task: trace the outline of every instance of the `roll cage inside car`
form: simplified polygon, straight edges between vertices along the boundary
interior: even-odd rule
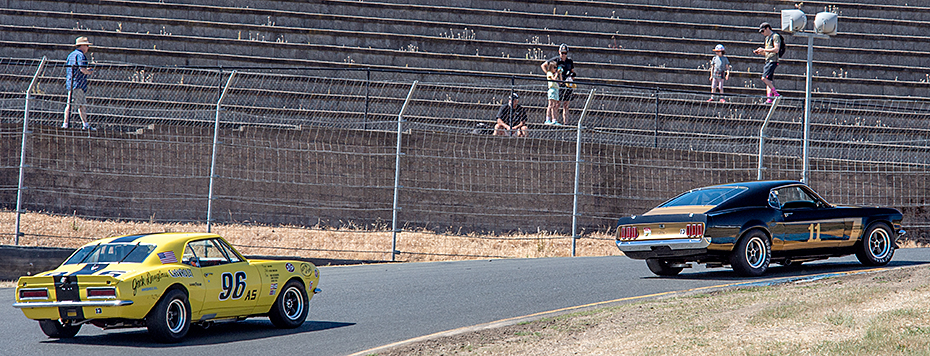
[[[779,209],[816,208],[834,207],[815,192],[805,185],[797,184],[789,185],[772,188],[769,193],[768,203],[772,208]]]

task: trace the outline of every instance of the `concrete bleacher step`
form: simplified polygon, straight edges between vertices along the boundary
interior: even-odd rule
[[[104,30],[84,31],[114,43],[155,43],[152,50],[127,46],[101,46],[99,55],[107,54],[126,62],[146,63],[146,59],[162,64],[187,65],[203,63],[288,63],[345,66],[350,58],[358,63],[371,63],[386,68],[410,67],[428,69],[437,64],[445,68],[475,72],[487,71],[487,67],[494,67],[494,73],[538,73],[538,58],[528,59],[450,54],[471,46],[496,50],[521,52],[531,46],[525,42],[443,38],[437,35],[421,35],[453,22],[434,21],[444,16],[468,26],[462,19],[468,16],[479,17],[489,23],[485,28],[502,28],[509,22],[508,30],[495,35],[506,36],[518,31],[517,36],[546,29],[531,26],[530,17],[588,27],[625,25],[629,31],[622,31],[628,44],[623,49],[603,48],[604,41],[619,34],[602,31],[561,31],[585,58],[578,58],[580,70],[587,70],[588,78],[610,83],[705,91],[704,69],[700,68],[711,56],[705,51],[668,51],[675,46],[682,47],[681,42],[699,42],[709,48],[720,39],[731,37],[737,48],[757,46],[758,36],[752,30],[754,24],[723,27],[710,25],[696,28],[693,20],[679,22],[650,19],[612,19],[567,9],[571,16],[538,13],[543,5],[517,1],[504,3],[528,7],[520,11],[490,7],[494,2],[473,1],[473,9],[434,5],[422,0],[420,5],[340,1],[324,1],[327,11],[339,8],[360,17],[359,25],[395,21],[399,12],[414,17],[436,15],[429,21],[409,19],[402,26],[402,33],[383,33],[314,27],[322,38],[337,43],[353,37],[382,37],[381,48],[356,48],[333,45],[278,43],[221,39],[225,43],[217,45],[217,36],[181,35],[171,32],[186,29],[192,33],[208,33],[213,27],[226,32],[237,26],[251,31],[266,30],[269,37],[305,30],[320,12],[304,13],[298,2],[266,2],[266,9],[252,9],[246,19],[226,22],[238,9],[229,1],[203,1],[201,5],[186,4],[172,12],[167,9],[180,4],[121,1],[98,1],[93,8],[106,13],[140,7],[145,13],[167,16],[151,20],[166,33],[133,33],[106,29],[124,24],[128,28],[134,21],[144,25],[145,18],[124,17],[114,22],[111,15],[79,10],[90,5],[81,3],[57,4],[41,14],[60,11],[56,16],[45,16],[47,23],[57,17],[71,25],[75,18],[82,18],[89,29],[99,26]],[[837,40],[825,46],[818,45],[815,69],[834,78],[817,77],[816,82],[821,92],[862,93],[902,96],[921,95],[919,71],[913,70],[914,63],[930,58],[927,54],[900,50],[887,52],[867,47],[851,51]],[[636,12],[656,17],[679,11],[692,18],[722,12],[746,19],[761,11],[777,12],[757,8],[728,10],[722,6],[703,8],[645,4],[634,8]],[[781,91],[789,94],[803,89],[803,72],[802,47],[792,41],[791,52],[779,71]],[[62,46],[42,46],[42,41],[10,43],[12,51],[47,51],[51,48],[65,47],[75,31],[65,27],[40,29],[46,38],[60,37]],[[642,29],[668,27],[675,31],[691,28],[696,35],[694,39],[655,36],[646,40],[637,40],[633,25]],[[738,80],[731,91],[738,93],[760,92],[751,86],[758,72],[741,70],[734,75]],[[448,48],[447,52],[419,50],[415,52],[391,48],[417,37],[423,47]],[[622,5],[593,2],[554,2],[557,7],[571,6],[606,9]],[[730,58],[738,65],[760,66],[758,57],[734,54]],[[867,56],[890,57],[907,64],[872,65]],[[883,21],[897,28],[911,20],[866,19],[871,25]],[[881,34],[853,34],[842,41],[867,41]],[[358,15],[363,7],[382,16],[376,21]],[[885,36],[896,40],[920,42],[926,39],[918,36]],[[42,7],[54,2],[34,0],[17,3]],[[25,27],[10,26],[5,32],[26,32]],[[281,60],[295,58],[324,58],[316,61]],[[202,48],[219,49],[221,53],[204,53]],[[188,18],[221,20],[213,24]],[[353,21],[327,21],[337,25]],[[843,57],[846,61],[834,61],[833,57]],[[733,4],[726,0],[711,3]],[[877,44],[895,41],[873,41]],[[539,48],[552,46],[532,44]],[[294,23],[293,28],[281,24]]]

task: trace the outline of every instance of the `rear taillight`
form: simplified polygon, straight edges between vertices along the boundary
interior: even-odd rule
[[[116,290],[112,286],[107,288],[87,288],[87,299],[96,298],[116,298]]]
[[[21,300],[38,299],[48,299],[49,295],[48,294],[48,290],[44,288],[38,288],[36,289],[21,289],[19,292],[19,297]]]
[[[625,226],[620,228],[619,236],[621,240],[630,240],[635,239],[639,237],[639,231],[637,227],[631,226]]]
[[[688,224],[686,227],[686,234],[689,238],[702,237],[703,237],[704,233],[704,224],[700,223],[698,224]]]

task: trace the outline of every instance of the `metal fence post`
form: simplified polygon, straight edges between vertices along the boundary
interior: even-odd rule
[[[222,108],[221,107],[223,101],[229,88],[231,83],[237,72],[233,71],[230,75],[217,102],[215,112],[214,138],[213,139],[211,163],[210,171],[208,199],[207,222],[207,231],[208,233],[212,232],[212,212],[214,196],[213,196],[216,162],[218,140],[219,128],[219,122]]]
[[[764,139],[764,131],[775,111],[781,100],[781,96],[777,96],[774,101],[768,112],[762,125],[760,129],[759,138],[758,161],[758,165],[757,180],[762,180],[763,177],[762,172],[764,168],[763,165]]]
[[[654,147],[658,149],[658,140],[659,118],[659,88],[655,88],[655,99],[656,97],[655,103],[654,126]]]
[[[15,222],[14,241],[14,245],[18,245],[21,234],[21,221],[22,205],[24,186],[24,178],[26,153],[27,135],[32,132],[28,130],[30,109],[31,95],[38,81],[38,77],[43,71],[47,61],[47,57],[43,57],[40,63],[39,67],[34,75],[26,92],[24,110],[23,127],[21,141],[21,153],[19,169]]]
[[[400,183],[401,157],[403,154],[401,150],[402,146],[402,141],[403,115],[411,99],[417,85],[419,81],[414,81],[410,89],[403,105],[398,115],[397,122],[396,160],[395,163],[395,177],[392,216],[392,237],[391,262],[395,261],[397,252],[397,235],[399,231],[398,227],[399,195]]]
[[[371,69],[370,67],[366,69],[366,75],[365,98],[365,107],[364,120],[366,129],[368,128],[369,118],[370,95],[371,73]]]
[[[596,89],[591,89],[582,112],[580,115],[576,131],[577,132],[576,143],[575,177],[574,184],[573,208],[572,221],[572,233],[571,256],[576,257],[576,244],[578,237],[578,230],[577,226],[578,222],[578,203],[580,192],[580,187],[581,153],[582,130],[584,130],[582,124],[591,102],[594,96]]]

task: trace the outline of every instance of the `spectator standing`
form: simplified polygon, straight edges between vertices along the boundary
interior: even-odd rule
[[[93,69],[87,68],[88,64],[86,54],[92,44],[86,36],[77,37],[74,45],[76,48],[68,56],[66,62],[66,85],[68,92],[68,97],[64,113],[62,128],[68,128],[71,114],[71,106],[72,104],[78,107],[78,112],[83,125],[83,129],[89,129],[91,128],[87,119],[86,106],[87,76],[93,73]]]
[[[551,58],[541,65],[544,71],[546,70],[546,63],[553,62],[557,66],[562,82],[559,82],[559,106],[562,110],[562,117],[563,123],[568,123],[569,117],[569,107],[570,103],[573,98],[573,90],[575,86],[573,79],[575,76],[573,60],[568,57],[569,49],[567,45],[563,43],[559,47],[559,56]],[[557,113],[552,117],[554,125],[561,125],[558,120]]]
[[[560,89],[559,86],[559,82],[561,78],[556,65],[554,62],[545,62],[544,65],[546,69],[547,82],[548,86],[547,94],[548,104],[546,112],[546,116],[545,125],[561,125],[557,120],[553,120],[558,114],[558,109],[560,105],[559,96]]]
[[[505,136],[527,137],[526,114],[524,108],[518,104],[519,97],[517,93],[512,93],[507,103],[503,104],[500,108],[496,118],[497,123],[495,124],[494,135]]]
[[[769,23],[764,22],[760,25],[759,32],[765,36],[764,47],[760,47],[752,51],[756,54],[765,56],[765,63],[761,79],[766,86],[767,97],[770,97],[766,102],[771,104],[771,97],[780,96],[774,85],[774,74],[779,62],[778,54],[783,42],[781,35],[773,31]]]
[[[720,94],[724,94],[723,86],[724,82],[729,79],[729,75],[730,65],[728,60],[725,56],[725,46],[722,44],[718,44],[713,50],[715,54],[714,58],[711,61],[710,75],[711,87],[711,98],[707,100],[709,102],[714,100],[713,95],[715,89],[719,89]],[[720,102],[725,102],[725,98],[720,98]]]

